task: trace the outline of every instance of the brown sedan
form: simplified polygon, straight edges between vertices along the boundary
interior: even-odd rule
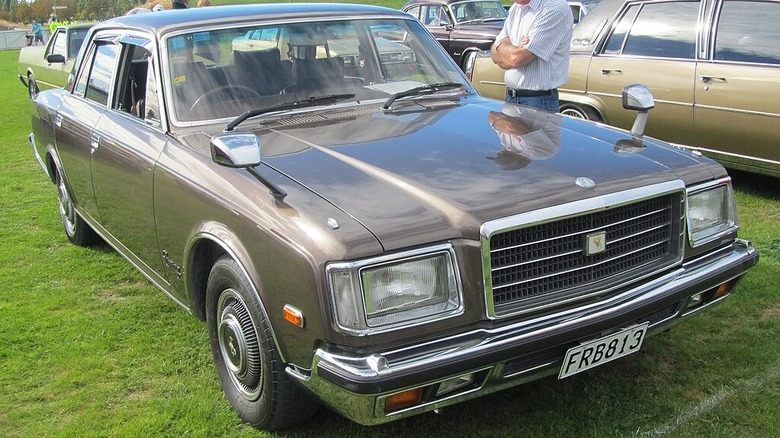
[[[641,128],[654,99],[644,86],[624,90],[625,107],[637,113],[637,128],[630,133],[559,115],[490,100],[477,95],[457,65],[416,19],[399,11],[360,5],[312,4],[269,4],[202,8],[122,17],[93,26],[75,67],[71,87],[40,92],[33,102],[31,141],[37,158],[56,189],[67,239],[81,246],[102,238],[180,306],[206,322],[215,367],[227,399],[243,420],[264,430],[288,427],[314,416],[319,402],[364,425],[378,424],[437,409],[551,374],[564,378],[639,351],[646,339],[722,302],[759,257],[750,243],[737,238],[738,224],[729,176],[716,162],[642,136]],[[404,35],[403,41],[384,42],[386,35]],[[245,36],[258,34],[250,47]]]

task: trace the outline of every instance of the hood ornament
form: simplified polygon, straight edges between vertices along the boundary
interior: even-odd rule
[[[596,183],[591,179],[586,177],[579,177],[575,179],[575,184],[580,187],[587,189],[592,189],[596,187]]]

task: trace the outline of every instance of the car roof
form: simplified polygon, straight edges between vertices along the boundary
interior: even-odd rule
[[[298,4],[282,3],[260,4],[217,6],[175,10],[168,10],[160,12],[122,16],[107,20],[95,26],[95,31],[105,28],[115,29],[120,27],[150,31],[159,35],[178,29],[196,27],[201,24],[240,23],[249,20],[274,20],[323,18],[345,18],[367,16],[396,16],[400,18],[410,18],[407,14],[397,10],[378,6],[353,4],[317,3],[302,3]]]
[[[413,6],[427,4],[434,4],[445,5],[449,6],[450,5],[460,3],[478,1],[487,1],[485,0],[410,0],[404,5],[402,9],[406,9]],[[494,1],[500,1],[496,0]]]

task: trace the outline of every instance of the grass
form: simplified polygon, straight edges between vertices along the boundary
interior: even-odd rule
[[[723,305],[668,332],[647,340],[639,353],[562,381],[549,378],[448,408],[440,415],[428,414],[374,428],[361,427],[327,410],[303,426],[274,434],[256,431],[240,422],[223,397],[211,360],[205,326],[165,297],[109,247],[79,248],[68,244],[55,209],[55,192],[33,157],[27,138],[30,128],[27,92],[15,77],[18,51],[0,51],[0,389],[0,434],[7,437],[74,436],[163,436],[394,437],[426,435],[447,437],[658,436],[691,437],[780,436],[780,278],[780,186],[775,179],[734,172],[742,236],[753,241],[761,251],[761,261]]]

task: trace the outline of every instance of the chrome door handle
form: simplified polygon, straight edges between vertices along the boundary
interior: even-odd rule
[[[100,136],[97,134],[92,133],[90,141],[90,145],[94,151],[95,150],[98,149],[100,144]]]
[[[622,70],[620,69],[611,69],[603,68],[600,70],[601,74],[606,75],[613,73],[622,73]]]
[[[712,76],[700,75],[698,79],[704,83],[719,82],[724,83],[728,82],[727,81],[725,77],[716,77]]]

